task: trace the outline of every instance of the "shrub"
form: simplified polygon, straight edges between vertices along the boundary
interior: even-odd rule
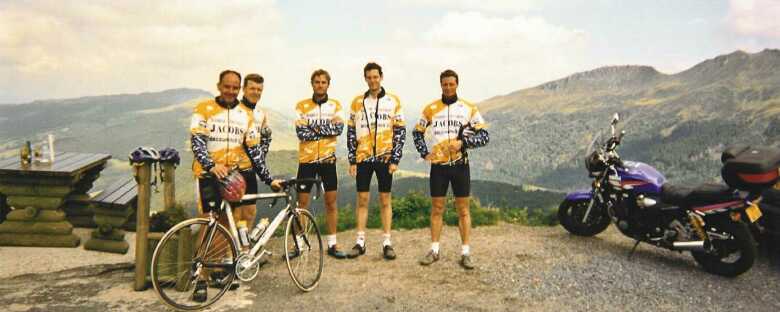
[[[150,227],[149,232],[166,232],[175,225],[189,218],[190,218],[182,204],[177,204],[172,210],[168,211],[157,211],[152,214],[149,220]]]

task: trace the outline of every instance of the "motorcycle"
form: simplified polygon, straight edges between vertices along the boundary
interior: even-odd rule
[[[746,166],[742,160],[746,150],[741,147],[726,150],[722,158],[724,165],[722,173],[728,185],[716,184],[705,184],[695,187],[667,183],[665,176],[648,164],[622,160],[617,151],[626,132],[615,133],[620,119],[616,113],[610,125],[611,135],[604,144],[599,144],[599,135],[591,142],[586,153],[585,166],[592,180],[591,189],[568,193],[558,209],[559,222],[569,233],[580,236],[593,236],[603,232],[612,222],[622,234],[636,241],[629,258],[641,242],[680,252],[690,251],[696,262],[708,272],[723,276],[733,277],[748,271],[753,265],[757,252],[756,244],[748,226],[762,216],[758,204],[761,200],[761,190],[777,182],[780,157],[770,157],[757,167]],[[762,153],[776,156],[780,156],[780,150],[765,149]]]

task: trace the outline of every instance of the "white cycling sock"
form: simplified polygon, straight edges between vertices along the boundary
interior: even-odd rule
[[[327,240],[328,248],[329,248],[337,244],[337,237],[334,233],[333,235],[328,235],[326,236]]]
[[[390,246],[392,245],[391,240],[391,235],[389,233],[385,233],[384,235],[383,233],[383,239],[384,237],[383,243],[383,247],[386,246]]]
[[[433,253],[438,254],[439,252],[439,242],[433,242],[431,246],[431,250]]]
[[[468,245],[462,245],[462,255],[469,255],[470,250],[470,246]]]
[[[357,235],[356,244],[360,245],[361,247],[365,247],[365,232],[357,232]]]

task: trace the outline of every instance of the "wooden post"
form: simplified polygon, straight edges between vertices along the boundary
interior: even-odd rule
[[[135,269],[135,278],[134,289],[137,291],[143,291],[146,287],[148,241],[147,238],[149,230],[150,196],[151,163],[146,162],[141,164],[133,164],[136,171],[136,177],[138,184],[138,191],[136,227]]]
[[[164,186],[164,207],[165,211],[172,211],[175,207],[175,164],[172,162],[161,162],[162,174],[162,178]]]
[[[176,289],[179,291],[185,291],[188,285],[190,278],[190,262],[192,261],[193,253],[191,233],[190,228],[183,228],[178,237],[177,260],[177,268],[176,273],[179,277],[177,280]]]

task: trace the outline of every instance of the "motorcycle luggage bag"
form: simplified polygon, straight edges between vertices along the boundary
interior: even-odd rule
[[[726,148],[722,153],[721,160],[724,165],[728,160],[735,158],[738,154],[739,154],[750,148],[750,146],[745,144],[734,144],[736,145],[731,145]]]
[[[721,171],[723,179],[730,187],[742,190],[751,191],[759,191],[775,184],[780,176],[778,169],[780,166],[780,149],[767,147],[750,147],[743,150],[727,148],[721,159],[727,158]],[[732,153],[732,155],[726,155],[726,152]]]

